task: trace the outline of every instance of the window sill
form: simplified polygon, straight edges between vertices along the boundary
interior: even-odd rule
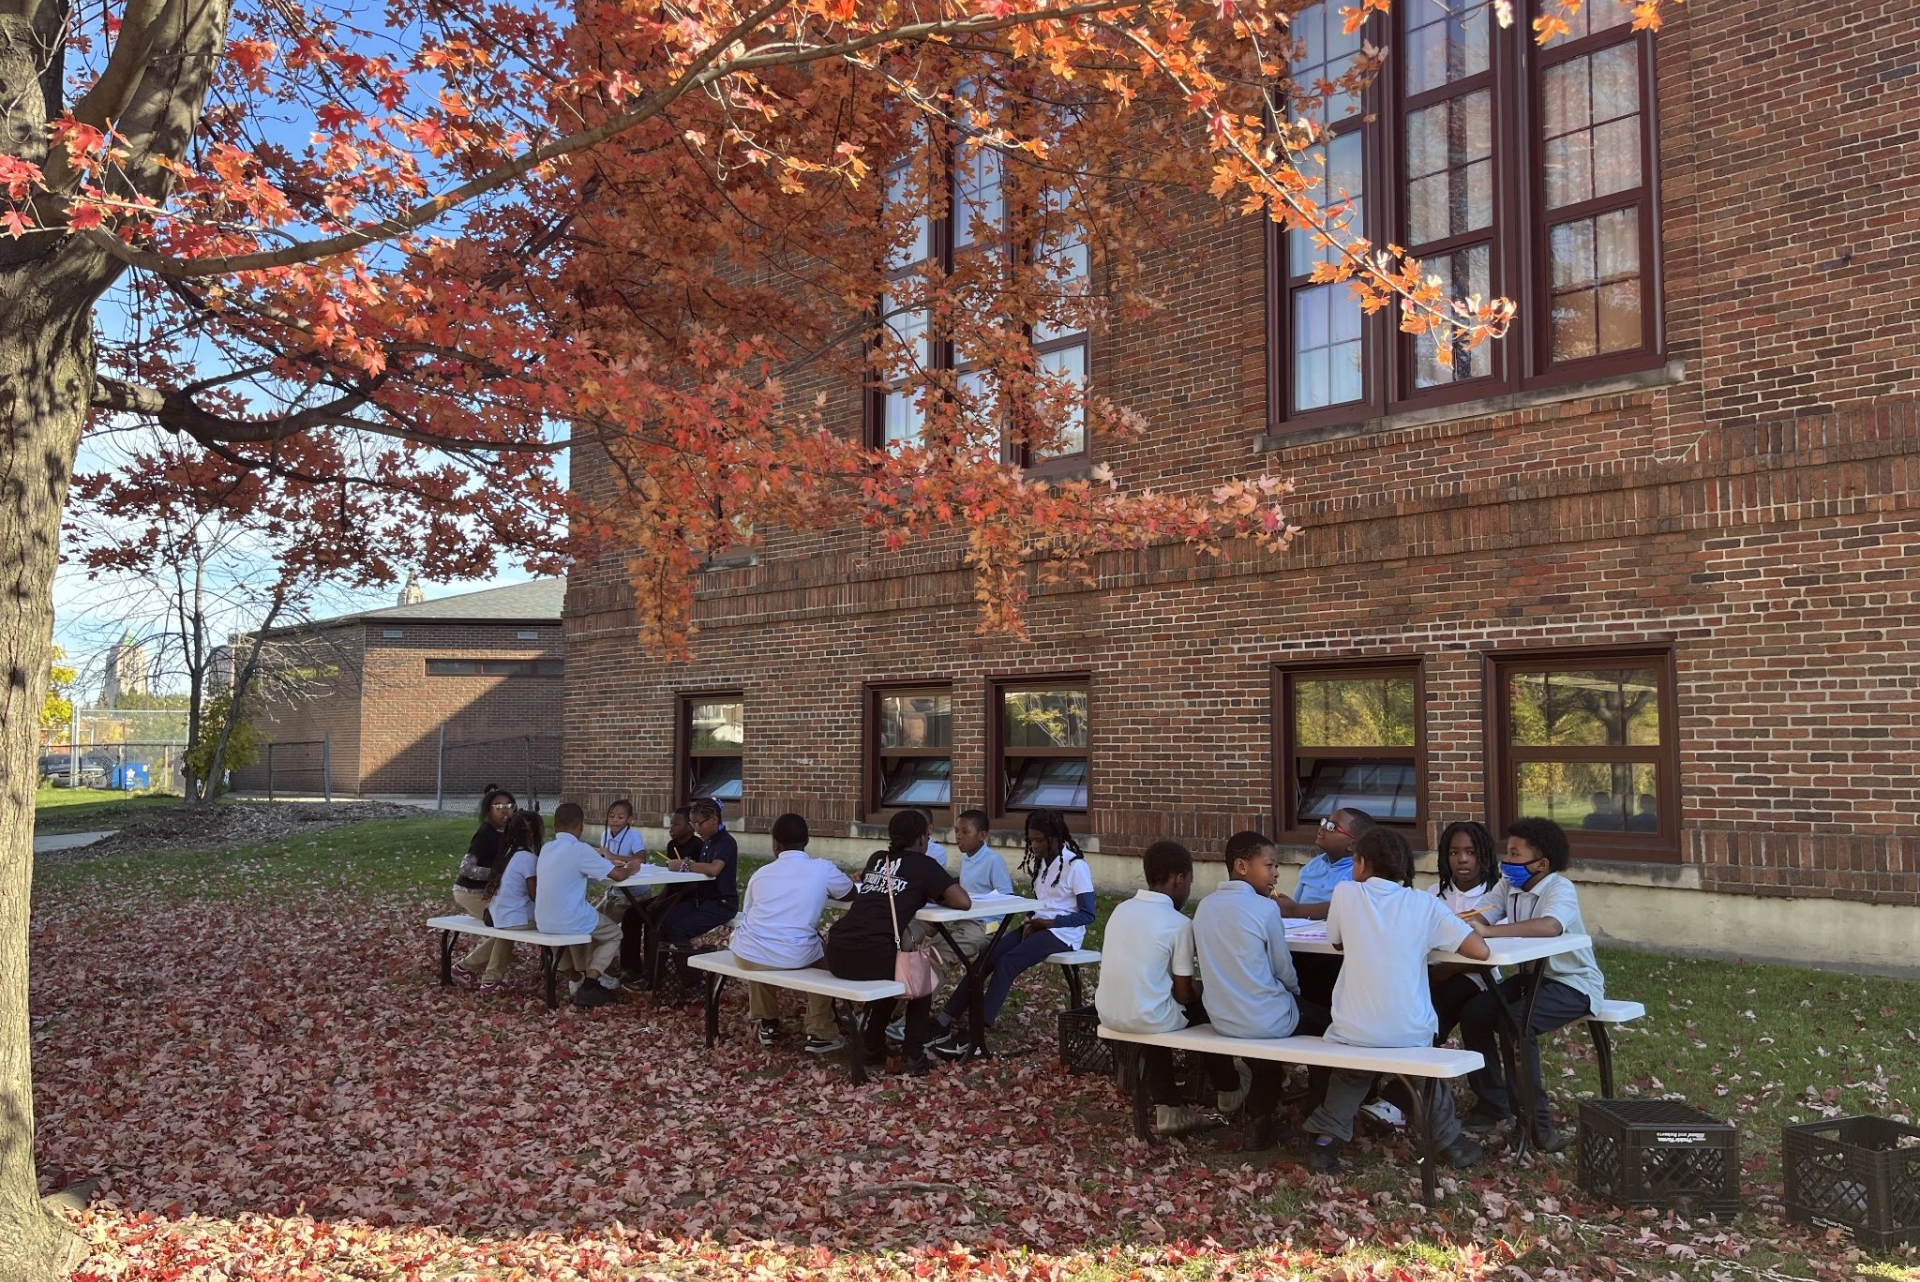
[[[714,555],[704,559],[697,568],[696,573],[707,573],[753,567],[760,565],[760,557],[757,551],[740,553]]]
[[[1356,421],[1294,431],[1270,431],[1255,438],[1255,452],[1269,453],[1415,427],[1438,425],[1489,417],[1568,402],[1674,386],[1687,379],[1684,361],[1670,360],[1654,368],[1621,375],[1402,412]]]

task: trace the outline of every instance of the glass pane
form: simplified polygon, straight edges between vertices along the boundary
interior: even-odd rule
[[[1426,388],[1490,375],[1493,370],[1493,344],[1485,343],[1471,350],[1455,334],[1431,331],[1415,336],[1415,382],[1417,387]],[[1475,295],[1485,299],[1491,296],[1490,275],[1490,247],[1474,246],[1457,252],[1426,260],[1423,265],[1428,275],[1437,276],[1443,281],[1449,297],[1458,298]],[[1440,363],[1439,356],[1443,340],[1451,345],[1453,362],[1450,366]]]
[[[1066,230],[1049,233],[1036,248],[1035,262],[1041,270],[1039,285],[1048,300],[1046,313],[1033,327],[1033,341],[1041,344],[1079,331],[1079,319],[1062,314],[1063,304],[1086,297],[1090,277],[1090,259],[1088,247],[1077,226]]]
[[[964,417],[964,428],[970,440],[978,448],[992,449],[1000,440],[1001,426],[997,384],[985,371],[968,371],[958,375],[956,381],[960,410]]]
[[[886,806],[945,806],[950,804],[950,760],[946,758],[892,758],[882,762],[881,805]]]
[[[1086,368],[1087,350],[1084,343],[1054,350],[1040,355],[1037,361],[1041,372],[1053,379],[1065,380],[1066,385],[1075,389],[1055,444],[1047,448],[1034,450],[1037,458],[1050,458],[1082,453],[1086,448],[1084,389],[1087,375]]]
[[[1346,284],[1339,283],[1294,290],[1294,409],[1307,410],[1361,400],[1364,393],[1360,303]]]
[[[1364,145],[1361,131],[1354,130],[1329,140],[1320,153],[1325,167],[1318,186],[1310,194],[1323,211],[1324,220],[1354,236],[1364,235]],[[1295,229],[1288,233],[1290,275],[1297,277],[1309,275],[1317,264],[1334,260],[1337,252],[1330,246],[1315,245],[1313,232]]]
[[[1631,22],[1633,0],[1588,0],[1580,6],[1579,12],[1571,16],[1566,15],[1558,0],[1540,0],[1535,9],[1537,14],[1558,16],[1566,20],[1569,30],[1565,35],[1558,35],[1548,44],[1550,48],[1596,33],[1627,25]]]
[[[1406,9],[1407,36],[1405,42],[1406,94],[1413,95],[1484,72],[1489,66],[1489,34],[1490,7],[1481,0],[1421,0]]]
[[[1298,816],[1303,821],[1317,820],[1345,807],[1363,810],[1378,820],[1412,822],[1417,814],[1417,773],[1414,761],[1407,759],[1299,759]]]
[[[879,699],[880,745],[884,748],[926,748],[951,746],[951,697],[945,694],[887,695]]]
[[[923,213],[911,220],[904,233],[906,241],[891,246],[888,257],[889,270],[898,271],[929,258],[931,247],[930,219]],[[896,215],[912,207],[910,203],[918,200],[912,189],[912,166],[903,163],[888,171],[886,203],[889,211]]]
[[[1085,748],[1087,744],[1088,694],[1085,689],[1051,689],[1047,690],[1009,690],[1003,692],[1003,727],[1005,747]]]
[[[691,798],[713,798],[736,807],[742,796],[742,759],[735,757],[723,758],[701,758],[692,762],[689,792]]]
[[[690,735],[689,745],[692,750],[719,750],[736,749],[743,745],[743,704],[739,702],[694,703],[689,710]]]
[[[1002,183],[1002,159],[998,151],[989,147],[963,146],[957,151],[953,181],[953,242],[956,249],[964,249],[980,241],[991,241],[999,235],[1003,226]]]
[[[1619,669],[1516,671],[1509,674],[1509,738],[1515,746],[1587,747],[1657,746],[1662,742],[1658,669],[1638,667]]]
[[[1346,6],[1323,2],[1310,5],[1293,18],[1289,28],[1294,44],[1291,70],[1293,113],[1326,125],[1346,119],[1360,111],[1359,101],[1353,94],[1338,90],[1319,102],[1321,82],[1334,83],[1350,70],[1362,42],[1361,33],[1346,34],[1340,10]]]
[[[1627,42],[1548,68],[1542,77],[1544,157],[1547,207],[1556,208],[1636,187],[1641,183],[1641,93],[1637,45]]]
[[[429,675],[477,675],[479,671],[478,662],[470,660],[430,660],[426,661],[426,669]]]
[[[1411,113],[1407,119],[1408,218],[1410,243],[1418,245],[1490,226],[1492,218],[1491,97],[1484,89]]]
[[[1637,348],[1642,344],[1639,225],[1637,209],[1629,208],[1551,227],[1549,237],[1552,302],[1552,356],[1557,361]]]
[[[1294,742],[1296,747],[1414,747],[1416,743],[1415,683],[1413,677],[1348,678],[1299,680],[1293,682],[1294,710]]]
[[[919,443],[925,427],[925,412],[921,403],[923,389],[918,380],[930,364],[931,352],[928,311],[925,307],[902,308],[904,303],[913,299],[919,283],[912,280],[896,281],[889,289],[887,327],[892,339],[899,347],[889,374],[899,390],[886,393],[882,418],[883,444]]]
[[[1652,833],[1659,832],[1658,768],[1652,763],[1521,762],[1515,764],[1516,804],[1520,816],[1548,818],[1571,830]]]
[[[1008,809],[1044,808],[1066,810],[1085,810],[1088,803],[1088,762],[1084,759],[1054,759],[1008,758],[1006,762],[1007,792],[1004,807]]]

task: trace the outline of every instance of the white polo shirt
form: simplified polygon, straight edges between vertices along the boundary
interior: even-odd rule
[[[1473,931],[1436,896],[1372,876],[1367,881],[1342,883],[1334,887],[1325,926],[1328,942],[1343,945],[1345,957],[1332,994],[1332,1018],[1326,1039],[1353,1045],[1385,1048],[1430,1046],[1439,1028],[1428,985],[1428,952],[1435,950],[1454,951]]]
[[[854,889],[851,879],[832,862],[812,857],[802,850],[787,850],[752,875],[746,888],[741,921],[732,933],[730,948],[736,956],[760,966],[782,969],[810,967],[824,955],[818,927],[827,899],[847,896]]]
[[[1114,909],[1103,937],[1100,980],[1094,1001],[1101,1023],[1119,1031],[1134,1033],[1162,1033],[1187,1027],[1185,1013],[1173,994],[1173,977],[1195,974],[1195,955],[1192,923],[1165,894],[1144,889]]]

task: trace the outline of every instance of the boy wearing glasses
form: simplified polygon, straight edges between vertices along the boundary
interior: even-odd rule
[[[1275,895],[1285,918],[1326,920],[1335,887],[1353,880],[1354,845],[1360,836],[1377,825],[1369,813],[1354,808],[1341,808],[1322,819],[1314,840],[1319,852],[1302,867],[1294,896]],[[1295,962],[1302,999],[1319,1007],[1330,1007],[1343,962],[1342,957],[1303,953]]]

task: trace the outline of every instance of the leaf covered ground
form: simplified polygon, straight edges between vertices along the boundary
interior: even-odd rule
[[[1058,981],[1030,975],[997,1044],[1024,1054],[853,1089],[840,1065],[753,1043],[740,993],[726,997],[721,1046],[706,1051],[697,1014],[633,1001],[607,1010],[544,1012],[529,957],[507,999],[438,987],[434,941],[422,927],[465,840],[457,820],[378,821],[239,852],[118,857],[44,869],[37,885],[32,945],[38,1156],[47,1189],[99,1177],[94,1205],[75,1219],[93,1248],[77,1279],[1022,1277],[1045,1278],[1585,1278],[1920,1277],[1920,1256],[1867,1257],[1841,1234],[1791,1228],[1780,1219],[1779,1125],[1845,1111],[1911,1117],[1920,1098],[1920,984],[1609,952],[1610,988],[1649,1005],[1647,1025],[1620,1037],[1620,1076],[1641,1094],[1679,1094],[1742,1125],[1746,1211],[1730,1225],[1616,1211],[1579,1191],[1570,1158],[1488,1162],[1427,1210],[1405,1150],[1382,1141],[1361,1146],[1358,1171],[1338,1183],[1309,1177],[1289,1151],[1247,1157],[1218,1150],[1218,1134],[1151,1148],[1130,1140],[1120,1097],[1109,1081],[1063,1073],[1051,1054]],[[1595,1087],[1589,1048],[1565,1038],[1548,1052],[1562,1104]]]

